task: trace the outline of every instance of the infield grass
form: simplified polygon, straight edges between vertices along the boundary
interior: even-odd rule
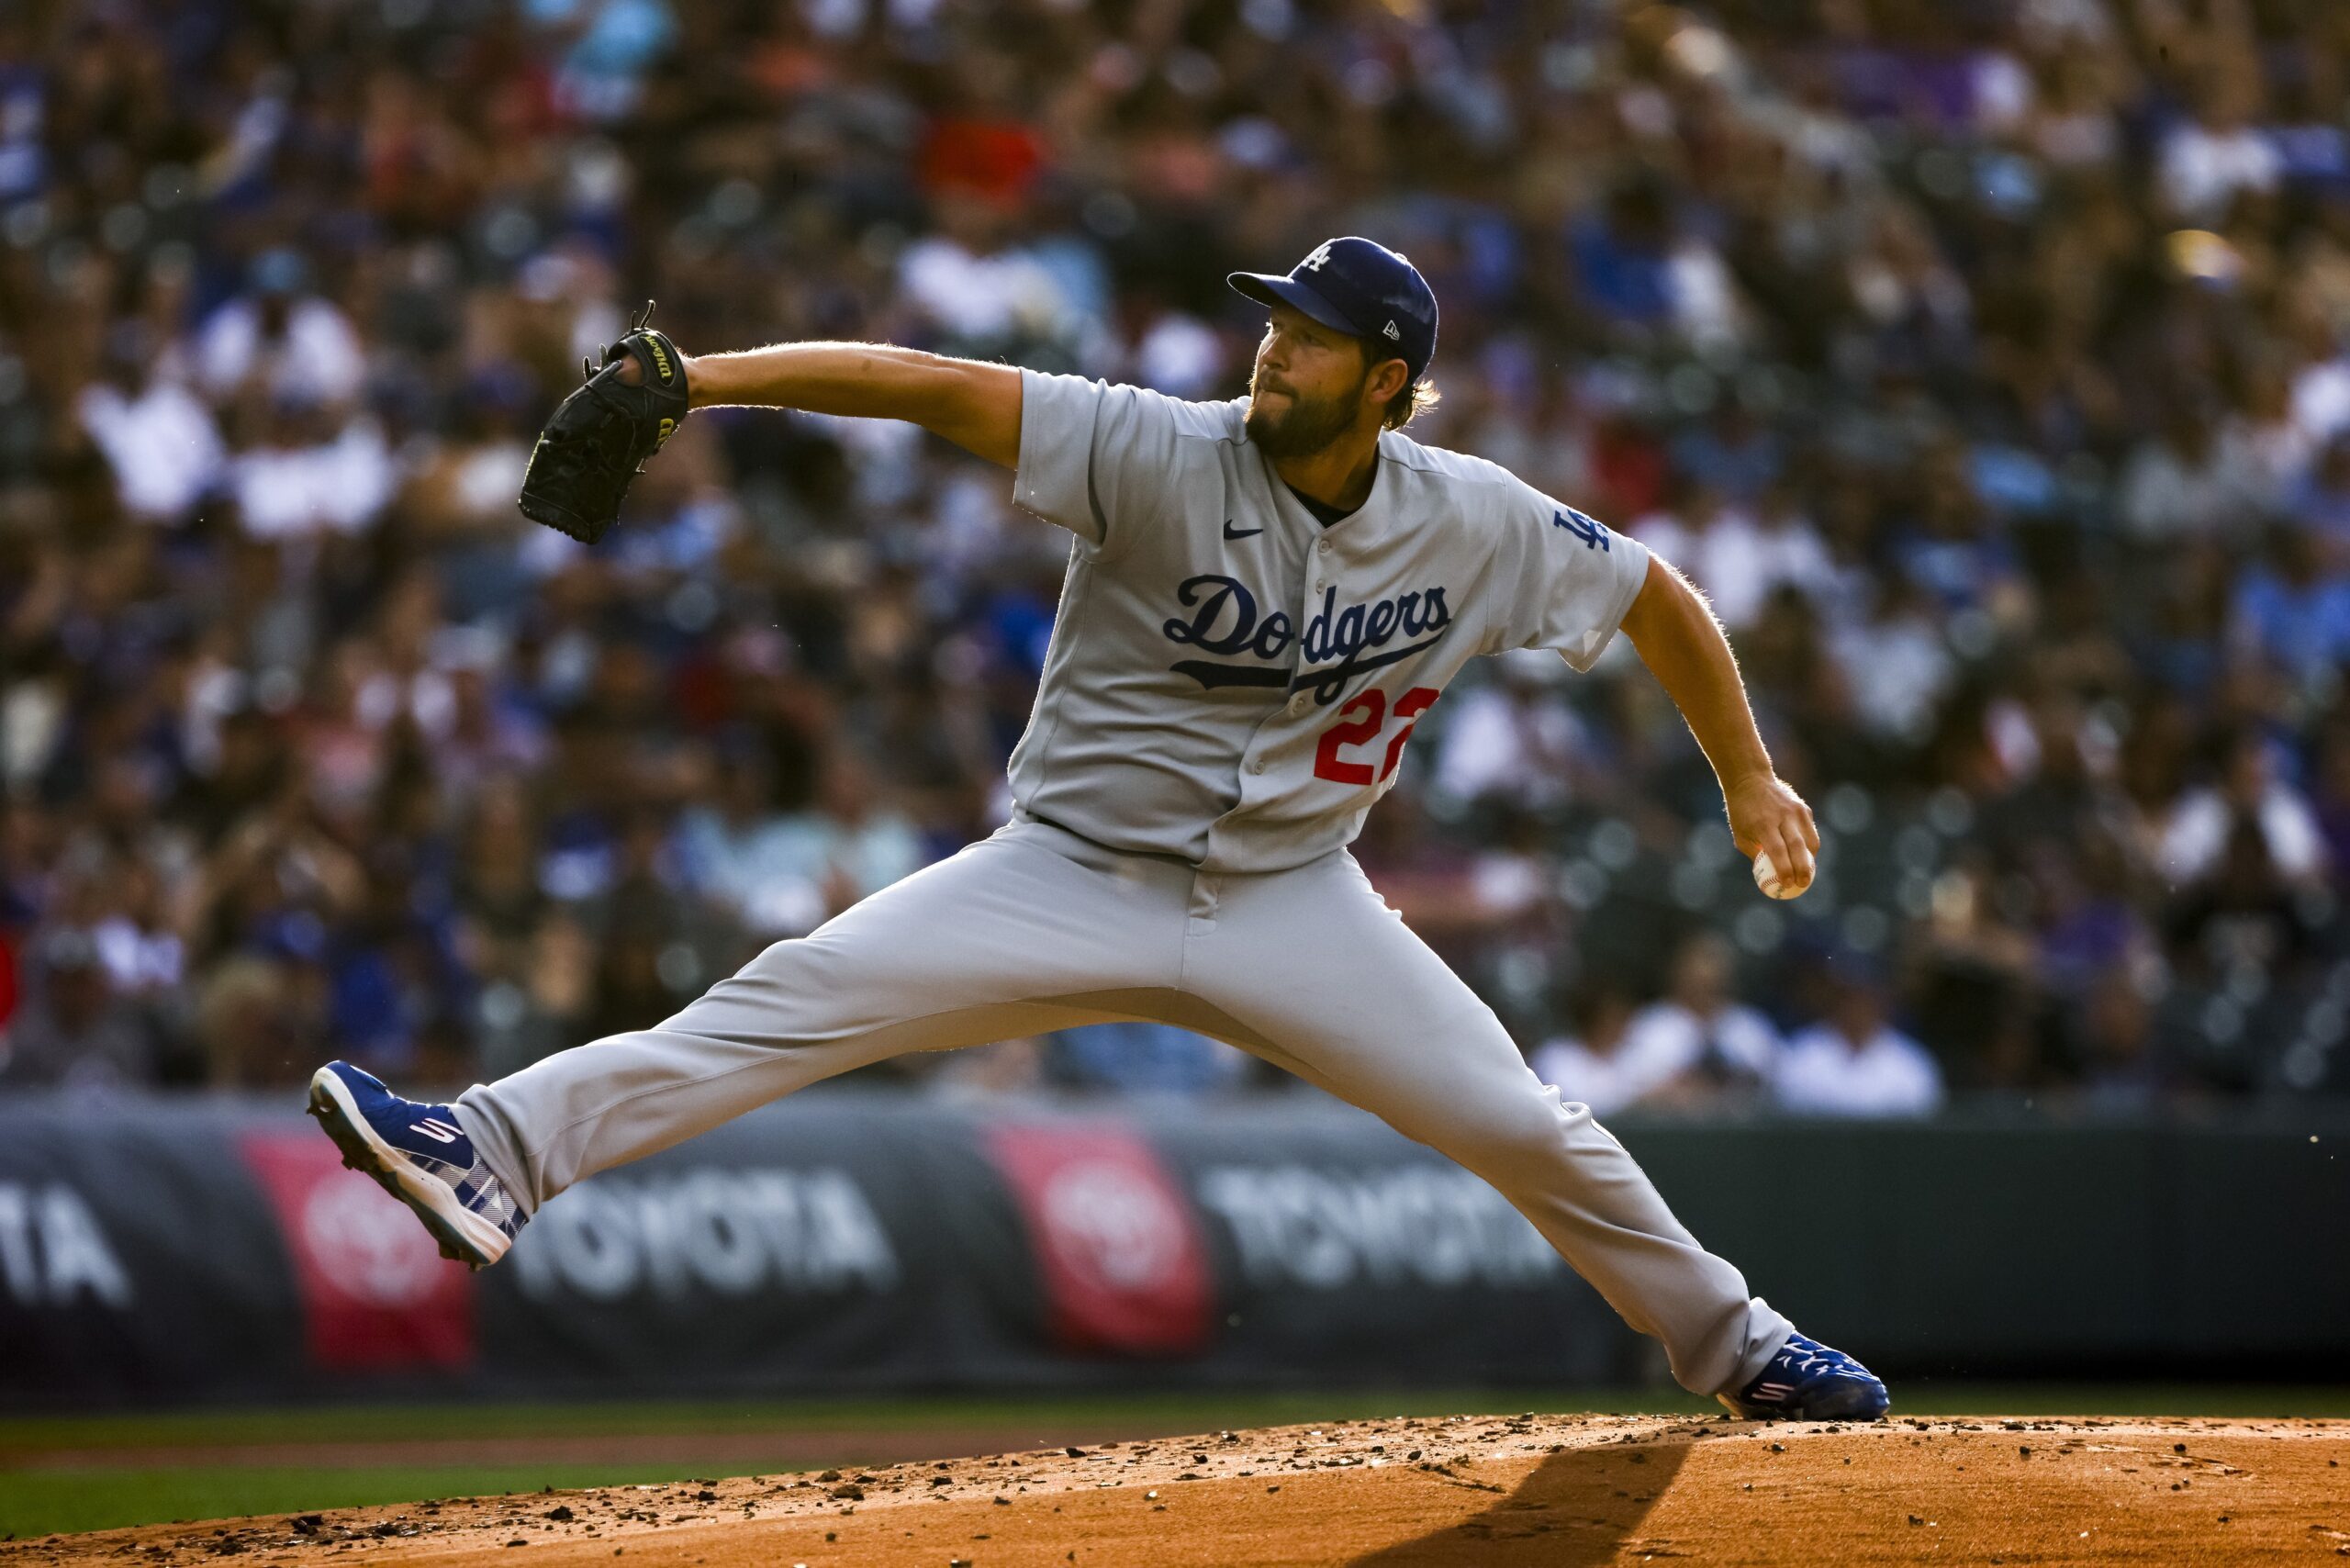
[[[17,1538],[157,1522],[313,1511],[421,1499],[807,1470],[873,1461],[880,1450],[919,1451],[923,1433],[954,1434],[957,1452],[1044,1447],[1113,1430],[1135,1438],[1385,1416],[1589,1411],[1713,1415],[1718,1407],[1673,1390],[1151,1394],[1075,1397],[954,1397],[705,1403],[666,1401],[350,1406],[0,1417],[0,1535]],[[2350,1387],[2292,1388],[2264,1385],[1988,1384],[1910,1378],[1896,1386],[1897,1414],[2285,1416],[2350,1417]],[[472,1442],[560,1440],[569,1457],[508,1462],[436,1462],[436,1449],[456,1435]],[[770,1435],[791,1457],[766,1464],[751,1456]],[[608,1456],[579,1456],[609,1439]]]

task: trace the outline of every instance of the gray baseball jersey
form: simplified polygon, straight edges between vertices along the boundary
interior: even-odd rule
[[[1377,475],[1364,507],[1326,529],[1281,479],[1245,431],[1246,400],[1193,404],[1137,387],[1024,371],[1015,502],[1077,535],[1031,723],[1011,759],[1013,796],[1022,811],[1120,850],[1172,855],[1210,870],[1266,871],[1297,866],[1352,841],[1372,802],[1391,786],[1411,727],[1471,657],[1511,649],[1551,647],[1585,670],[1606,647],[1645,578],[1647,550],[1483,460],[1422,445],[1395,431],[1379,437]]]

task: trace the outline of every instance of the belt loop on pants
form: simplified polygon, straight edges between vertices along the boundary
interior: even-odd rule
[[[1223,878],[1221,873],[1198,872],[1194,875],[1187,912],[1190,920],[1213,925],[1217,911]]]

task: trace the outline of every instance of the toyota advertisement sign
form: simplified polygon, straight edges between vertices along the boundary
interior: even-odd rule
[[[1628,1375],[1638,1353],[1627,1332],[1491,1187],[1353,1112],[1322,1102],[1239,1106],[1207,1119],[1169,1110],[1070,1110],[1021,1102],[984,1112],[845,1088],[775,1105],[653,1159],[590,1179],[543,1206],[501,1266],[476,1275],[442,1259],[425,1230],[297,1114],[242,1103],[16,1101],[0,1112],[0,1402],[30,1406],[84,1398],[427,1392],[720,1394],[1223,1381],[1599,1380]]]

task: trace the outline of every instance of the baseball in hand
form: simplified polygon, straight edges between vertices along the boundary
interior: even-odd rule
[[[1757,852],[1752,863],[1753,876],[1758,888],[1773,899],[1784,900],[1796,897],[1807,885],[1807,879],[1798,880],[1792,878],[1783,879],[1768,851]]]

